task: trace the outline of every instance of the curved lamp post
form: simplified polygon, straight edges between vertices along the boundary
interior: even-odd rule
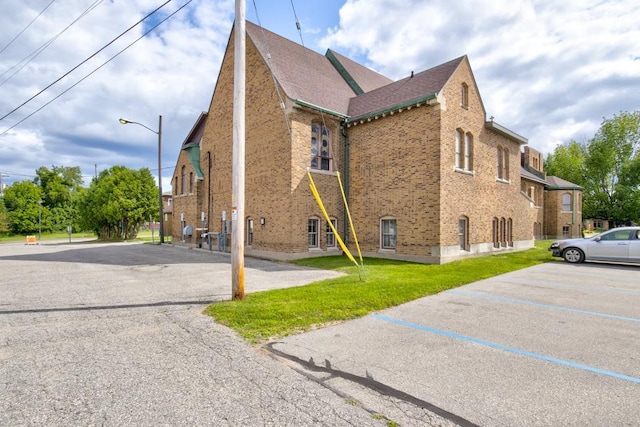
[[[120,118],[119,121],[122,125],[129,124],[135,124],[141,126],[154,133],[158,135],[158,181],[159,193],[159,226],[160,244],[164,243],[164,229],[163,224],[164,220],[163,215],[163,200],[161,162],[161,152],[162,130],[162,115],[159,115],[158,132],[152,129],[141,123]]]

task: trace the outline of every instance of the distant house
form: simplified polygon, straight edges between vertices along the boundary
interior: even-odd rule
[[[329,49],[323,56],[247,21],[246,88],[246,194],[245,198],[246,254],[282,260],[339,253],[336,237],[309,189],[308,169],[311,173],[330,219],[350,247],[354,248],[338,179],[339,171],[359,242],[365,255],[430,263],[442,263],[473,256],[530,248],[536,237],[579,234],[581,225],[581,191],[544,175],[540,153],[525,146],[527,139],[486,117],[485,108],[467,56],[462,56],[422,72],[412,72],[396,82]],[[173,176],[173,243],[186,245],[203,245],[206,232],[226,242],[231,229],[232,184],[233,29],[208,111],[200,116],[182,145]],[[572,198],[565,205],[565,193]]]

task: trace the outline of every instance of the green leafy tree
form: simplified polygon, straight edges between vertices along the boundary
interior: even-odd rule
[[[558,176],[583,187],[583,217],[588,218],[598,218],[607,219],[612,225],[621,225],[640,221],[640,111],[634,112],[623,112],[603,121],[600,128],[593,138],[587,144],[580,144],[574,141],[567,145],[558,146],[545,160],[545,170],[548,175]]]
[[[4,234],[8,232],[9,230],[9,220],[7,214],[6,208],[2,199],[0,199],[0,234]]]
[[[91,184],[81,202],[81,224],[87,229],[94,230],[101,239],[124,239],[135,238],[141,225],[151,217],[157,218],[156,201],[158,190],[153,177],[148,169],[144,168],[137,171],[129,169],[123,166],[115,166],[107,170],[103,171]]]
[[[43,194],[43,203],[49,210],[50,215],[47,220],[50,222],[52,231],[61,231],[66,230],[67,226],[72,225],[77,231],[78,216],[77,212],[78,206],[73,202],[77,197],[77,193],[83,192],[81,171],[79,167],[63,167],[54,165],[51,170],[45,167],[41,167],[36,170],[36,177],[34,182],[42,188]]]
[[[622,113],[610,119],[605,119],[600,128],[588,146],[588,154],[585,164],[586,173],[588,180],[585,186],[585,210],[591,217],[608,219],[616,225],[620,225],[638,221],[640,217],[637,204],[640,188],[640,177],[637,173],[640,152],[640,111],[631,113]]]
[[[49,230],[50,225],[48,221],[49,212],[46,206],[40,204],[42,201],[42,188],[30,181],[15,182],[4,190],[4,204],[6,206],[10,232],[16,234],[33,234],[40,230],[45,231]]]
[[[585,173],[585,163],[587,155],[587,148],[585,144],[581,144],[573,139],[569,144],[557,146],[552,154],[548,155],[545,161],[544,169],[548,176],[556,176],[578,185],[583,186],[586,180]]]

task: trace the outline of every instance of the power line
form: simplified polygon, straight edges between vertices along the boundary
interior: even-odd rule
[[[78,17],[60,32],[36,49],[26,56],[20,61],[2,73],[0,76],[1,77],[10,72],[17,67],[20,67],[3,81],[0,83],[0,87],[8,81],[42,53],[60,36],[73,25],[97,7],[104,0],[97,0]]]
[[[0,136],[4,135],[43,109],[85,80],[114,59],[133,45],[150,33],[167,20],[172,17],[193,1],[194,0],[188,0],[186,3],[163,19],[138,38],[114,55],[105,62],[96,68],[77,82],[34,111],[12,126],[3,131]]]
[[[15,36],[5,47],[0,50],[0,54],[1,54],[18,38],[32,25],[34,21],[38,19],[55,0],[51,0],[45,7],[36,17],[32,19],[33,20]]]
[[[172,1],[173,0],[167,0],[167,1],[130,27],[97,51],[60,77],[30,98],[0,118],[0,122],[12,114],[37,97],[81,66],[93,58],[131,30]]]

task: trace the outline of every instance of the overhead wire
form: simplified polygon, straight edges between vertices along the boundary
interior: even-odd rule
[[[51,5],[56,0],[51,0],[40,13],[27,24],[27,26],[20,31],[9,43],[0,50],[0,54],[1,54],[30,27]]]
[[[270,65],[269,67],[269,71],[272,79],[274,83],[275,88],[279,101],[279,105],[283,115],[287,129],[288,133],[291,134],[291,129],[289,121],[286,115],[286,107],[283,96],[280,91],[280,88],[274,73]],[[271,60],[271,55],[269,47],[266,39],[266,35],[260,21],[258,10],[255,0],[253,0],[253,3],[257,21],[262,33],[262,40],[267,52],[267,60],[270,64]]]
[[[15,108],[0,118],[0,122],[9,116],[43,93],[57,83],[87,62],[96,56],[127,33],[173,0],[167,0],[167,1],[155,9],[143,18],[116,37],[90,56],[68,71],[63,75]],[[188,4],[193,0],[189,0]],[[163,22],[167,19],[165,19],[160,22]],[[152,27],[156,28],[157,26]],[[181,8],[177,10],[183,9]]]
[[[188,0],[187,2],[163,19],[135,40],[119,51],[105,62],[96,68],[77,82],[34,111],[12,126],[0,133],[0,136],[4,135],[43,109],[75,87],[113,60],[136,43],[154,30],[163,23],[172,17],[193,1],[194,0]]]
[[[42,53],[59,37],[73,25],[96,8],[104,0],[95,0],[93,4],[88,7],[84,12],[67,26],[53,37],[36,49],[30,53],[17,63],[0,74],[1,77],[18,67],[10,76],[0,83],[0,87],[8,81]]]

